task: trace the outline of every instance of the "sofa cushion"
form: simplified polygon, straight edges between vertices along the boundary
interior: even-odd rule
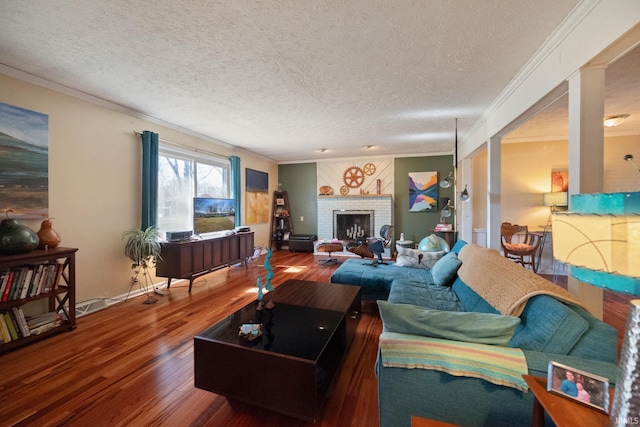
[[[458,277],[455,281],[452,287],[465,311],[470,311],[486,313],[499,314],[499,311],[494,308],[486,301],[479,296],[474,290],[469,287]]]
[[[516,317],[482,313],[466,312],[454,312],[431,309],[408,304],[396,304],[378,300],[378,306],[385,331],[468,342],[506,346],[513,335],[516,325],[520,324],[520,319]]]
[[[576,306],[568,305],[566,306],[575,312],[588,322],[589,326],[588,330],[580,339],[568,354],[572,356],[581,357],[588,359],[613,363],[617,363],[618,353],[618,340],[616,328],[596,318],[581,308]]]
[[[463,240],[459,239],[459,241],[458,239],[452,248],[451,247],[451,252],[456,252],[454,253],[459,254],[461,249],[467,244],[467,242]]]
[[[435,263],[445,255],[445,251],[423,251],[415,249],[407,248],[397,245],[396,246],[397,255],[396,260],[396,265],[401,266],[427,269],[431,268]]]
[[[411,304],[428,308],[449,311],[464,311],[463,305],[462,307],[457,296],[450,287],[444,287],[433,284],[431,280],[418,281],[402,279],[397,279],[392,283],[391,290],[388,297],[388,302],[393,303]]]
[[[431,270],[432,277],[435,284],[441,286],[450,286],[456,278],[456,274],[462,263],[458,258],[456,253],[452,252],[449,252],[434,264]]]
[[[392,262],[387,262],[387,264],[380,264],[376,267],[372,267],[370,262],[365,260],[352,258],[344,261],[333,273],[330,280],[333,283],[339,283],[360,286],[362,299],[369,300],[386,299],[389,295],[389,291],[394,280],[400,279],[419,282],[432,283],[430,271],[425,269],[415,268],[398,267]]]
[[[568,306],[548,295],[539,295],[529,299],[520,317],[521,322],[516,329],[515,333],[508,346],[529,350],[567,355],[590,326],[588,322]]]

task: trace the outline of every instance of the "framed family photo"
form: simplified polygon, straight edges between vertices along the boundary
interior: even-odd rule
[[[606,413],[609,413],[609,383],[607,379],[590,373],[551,361],[550,360],[548,369],[547,390],[564,397]]]

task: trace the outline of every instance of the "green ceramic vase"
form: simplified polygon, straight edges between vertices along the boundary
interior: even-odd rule
[[[17,254],[29,252],[37,249],[39,241],[37,233],[25,226],[19,223],[14,219],[5,219],[0,224],[0,254],[5,255]]]

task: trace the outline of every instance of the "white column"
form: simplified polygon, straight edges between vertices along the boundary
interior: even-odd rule
[[[604,153],[604,131],[603,127],[605,88],[605,66],[594,66],[583,68],[568,79],[569,91],[569,194],[592,193],[602,192],[604,169],[603,159]],[[580,282],[569,275],[568,280],[568,290],[586,305],[594,316],[602,319],[603,311],[603,289]]]
[[[459,183],[457,190],[459,191],[456,195],[457,218],[456,230],[458,230],[458,238],[468,242],[473,242],[473,197],[472,197],[466,202],[461,201],[459,197],[461,192],[465,189],[465,184],[470,195],[474,195],[473,177],[472,168],[472,157],[469,157],[462,160],[459,165],[459,177],[456,178],[456,182]]]
[[[488,141],[487,146],[487,217],[487,247],[500,251],[500,225],[501,221],[500,202],[501,180],[501,138],[493,138]]]

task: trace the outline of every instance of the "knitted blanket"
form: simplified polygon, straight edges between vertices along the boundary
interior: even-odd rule
[[[566,290],[539,276],[502,256],[498,251],[469,243],[462,248],[459,254],[462,265],[458,271],[458,275],[464,282],[468,286],[503,315],[520,316],[529,298],[538,295],[545,294],[586,309],[581,302],[577,300]]]
[[[497,385],[505,386],[524,391],[528,388],[522,376],[528,373],[527,362],[521,349],[489,345],[463,342],[387,332],[383,332],[380,337],[380,348],[383,367],[394,367],[410,369],[425,369],[441,371],[454,376],[463,376],[483,379]]]

